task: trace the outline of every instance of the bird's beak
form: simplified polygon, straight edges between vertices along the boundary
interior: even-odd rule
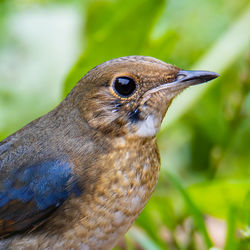
[[[181,70],[177,73],[176,78],[176,80],[171,84],[176,84],[180,83],[185,86],[186,82],[189,86],[199,84],[206,82],[207,82],[216,78],[220,75],[216,73],[208,71],[187,71]]]
[[[184,89],[190,86],[199,84],[207,82],[216,78],[220,75],[216,73],[208,71],[190,71],[180,70],[177,74],[174,81],[164,84],[161,85],[148,91],[147,94],[152,94],[161,90],[168,89],[172,92],[179,91]]]

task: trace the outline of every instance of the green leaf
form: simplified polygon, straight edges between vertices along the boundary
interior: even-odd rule
[[[236,230],[236,208],[233,206],[232,205],[229,209],[227,224],[227,233],[226,240],[224,248],[226,250],[233,250],[237,249],[237,244],[235,236]]]
[[[228,211],[228,207],[231,205],[237,208],[242,208],[245,198],[247,194],[250,190],[250,181],[246,180],[247,181],[225,181],[220,180],[216,181],[191,185],[188,189],[188,193],[193,201],[194,201],[197,207],[204,213],[219,217],[226,218]]]

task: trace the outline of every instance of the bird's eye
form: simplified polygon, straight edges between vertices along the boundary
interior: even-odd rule
[[[136,88],[136,84],[135,82],[132,78],[126,77],[118,77],[114,80],[113,85],[113,87],[115,92],[122,97],[127,97],[131,96],[134,92]]]

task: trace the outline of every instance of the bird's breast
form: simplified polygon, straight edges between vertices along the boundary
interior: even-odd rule
[[[92,194],[86,195],[82,203],[81,208],[82,217],[78,226],[79,232],[79,237],[83,239],[88,239],[84,243],[86,249],[96,249],[100,248],[105,249],[104,246],[108,249],[112,247],[123,234],[127,231],[144,207],[149,198],[152,193],[157,181],[158,177],[160,163],[158,151],[156,144],[155,139],[142,139],[136,140],[122,137],[117,139],[113,142],[114,148],[108,153],[101,156],[97,162],[97,167],[102,169],[101,173],[95,186]]]

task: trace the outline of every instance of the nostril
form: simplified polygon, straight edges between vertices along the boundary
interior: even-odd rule
[[[184,74],[178,74],[177,73],[176,80],[181,80],[187,76]]]

